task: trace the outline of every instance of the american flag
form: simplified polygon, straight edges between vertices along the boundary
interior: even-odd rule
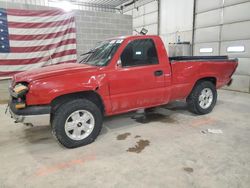
[[[76,62],[76,33],[74,16],[72,12],[65,12],[61,10],[30,10],[4,9],[0,8],[0,78],[7,77],[19,72],[57,63],[63,63]]]

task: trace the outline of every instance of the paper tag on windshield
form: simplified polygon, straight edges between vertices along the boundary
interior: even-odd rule
[[[116,43],[122,43],[123,40],[117,40]]]

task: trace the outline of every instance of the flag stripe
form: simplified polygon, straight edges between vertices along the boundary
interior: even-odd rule
[[[1,58],[0,63],[0,65],[18,65],[33,64],[38,63],[42,61],[50,61],[51,57],[53,59],[56,58],[63,56],[68,55],[76,54],[76,49],[70,49],[72,50],[67,50],[65,51],[52,54],[50,58],[50,56],[39,57],[39,58],[24,59],[20,61],[20,59],[16,60],[18,59],[10,59],[4,60],[6,59],[2,60]]]
[[[18,35],[12,34],[14,35],[9,35],[10,40],[22,40],[20,41],[29,40],[36,40],[47,39],[56,38],[60,36],[64,35],[68,33],[75,33],[76,31],[76,29],[74,28],[68,28],[68,29],[58,32],[47,34],[31,35]]]
[[[8,15],[17,16],[21,16],[19,17],[26,16],[24,17],[29,16],[41,16],[39,17],[48,16],[52,16],[65,14],[65,12],[59,9],[55,10],[57,9],[51,10],[27,10],[11,9],[7,9]]]
[[[25,28],[9,28],[9,34],[12,35],[25,35],[31,33],[34,35],[45,34],[49,34],[62,31],[63,30],[65,30],[69,28],[75,28],[75,23],[73,22],[69,23],[68,25],[64,25],[59,27],[41,28],[27,28],[29,29]]]
[[[75,37],[75,33],[68,33],[68,34],[61,36],[60,36],[56,38],[47,39],[39,40],[22,41],[20,41],[10,40],[10,46],[13,47],[20,47],[25,46],[25,47],[42,46],[52,44],[58,43],[59,42],[65,39],[74,39]]]
[[[7,13],[8,14],[7,18],[9,22],[19,22],[24,23],[22,22],[31,23],[39,23],[43,22],[45,23],[53,21],[61,21],[72,17],[72,14],[70,13],[61,15],[49,16],[42,16],[44,17],[38,16],[14,16],[10,15]]]
[[[42,67],[51,65],[51,62],[49,61],[44,61],[34,64],[17,65],[13,65],[5,66],[6,65],[1,66],[2,68],[1,67],[1,72],[19,71],[25,71],[30,69]],[[75,63],[76,61],[75,56],[73,55],[65,55],[67,56],[63,56],[60,58],[55,58],[54,61],[58,61],[57,65],[59,62],[60,64],[63,63]]]
[[[11,47],[10,50],[12,53],[18,53],[31,52],[44,51],[49,50],[53,48],[68,44],[76,44],[76,39],[66,39],[68,40],[64,40],[54,44],[46,45],[42,46],[26,47]]]
[[[75,44],[66,44],[68,45],[63,45],[56,48],[51,49],[46,51],[42,51],[27,53],[10,53],[6,58],[6,55],[2,53],[0,53],[0,59],[4,59],[6,60],[10,59],[14,60],[14,59],[18,60],[23,59],[29,59],[41,57],[48,56],[52,55],[52,54],[68,50],[71,50],[76,48]]]
[[[61,21],[49,22],[44,23],[44,22],[33,23],[19,22],[8,22],[8,26],[11,28],[27,28],[25,29],[30,28],[42,28],[57,27],[62,25],[66,25],[72,22],[74,22],[74,18],[71,17],[71,18],[66,19]]]

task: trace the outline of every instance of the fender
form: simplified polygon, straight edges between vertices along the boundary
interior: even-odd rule
[[[50,104],[52,100],[62,95],[79,92],[86,91],[96,91],[101,96],[104,101],[109,95],[109,93],[107,81],[106,74],[99,71],[98,74],[93,74],[93,72],[88,72],[73,74],[59,75],[52,78],[50,77],[32,81],[29,85],[29,92],[27,93],[26,102],[27,105],[43,105]]]

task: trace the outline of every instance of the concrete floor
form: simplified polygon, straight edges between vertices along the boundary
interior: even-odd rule
[[[220,90],[217,104],[213,112],[204,116],[197,116],[186,111],[185,103],[177,102],[161,108],[157,108],[154,113],[149,115],[147,120],[143,122],[139,119],[132,119],[133,113],[106,118],[101,134],[95,142],[87,146],[71,150],[62,148],[52,137],[49,126],[29,128],[18,124],[14,124],[12,120],[4,114],[5,105],[0,106],[0,117],[1,121],[0,128],[0,187],[129,187],[214,187],[250,187],[250,95],[236,92]],[[224,134],[214,134],[206,132],[207,128],[221,129]]]

